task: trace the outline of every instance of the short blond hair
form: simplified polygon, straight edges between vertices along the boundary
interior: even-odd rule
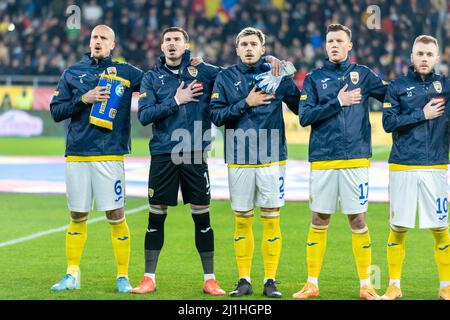
[[[432,43],[436,45],[436,46],[439,51],[439,47],[437,39],[435,37],[428,35],[419,35],[415,40],[413,46],[413,48],[416,44],[417,43],[421,43],[428,44]]]
[[[113,29],[107,25],[99,25],[95,26],[92,30],[91,33],[96,29],[105,29],[109,31],[107,32],[110,32],[112,36],[112,40],[115,40],[115,33]]]
[[[256,28],[251,27],[247,27],[240,31],[236,38],[236,46],[238,46],[239,42],[242,37],[253,35],[257,35],[260,41],[263,46],[265,45],[265,37],[264,33],[260,30]]]

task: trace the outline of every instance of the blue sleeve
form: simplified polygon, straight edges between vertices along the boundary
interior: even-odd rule
[[[174,98],[174,96],[167,98],[159,103],[157,101],[155,93],[153,88],[151,75],[148,73],[144,75],[141,83],[140,92],[138,103],[138,118],[140,122],[143,126],[159,121],[172,114],[178,111],[179,107]]]
[[[372,97],[376,99],[381,102],[383,102],[384,101],[387,89],[388,83],[384,81],[376,74],[371,70],[370,69],[369,76],[369,83],[370,97]]]
[[[305,127],[327,119],[334,116],[340,112],[342,108],[337,97],[334,98],[323,104],[319,104],[315,86],[310,76],[307,76],[304,82],[300,99],[299,108],[299,119],[301,126]]]
[[[297,86],[293,79],[289,78],[289,79],[284,80],[285,84],[283,87],[285,93],[283,98],[283,102],[285,102],[287,106],[295,115],[299,114],[300,91]]]
[[[72,117],[80,112],[88,106],[81,101],[82,94],[84,93],[78,92],[73,93],[69,86],[67,79],[67,71],[64,71],[58,83],[57,88],[50,104],[50,110],[52,117],[54,121],[59,122]]]
[[[222,67],[210,64],[204,62],[203,61],[201,65],[203,64],[208,72],[209,77],[215,79],[217,76],[223,69]]]
[[[131,66],[132,68],[132,72],[131,84],[132,92],[139,92],[141,83],[144,73],[141,69],[137,68],[138,67]]]
[[[400,100],[396,91],[394,83],[390,83],[388,87],[385,99],[383,106],[383,110],[382,121],[384,130],[388,133],[395,131],[399,131],[408,129],[417,125],[425,121],[425,117],[424,113],[422,109],[418,109],[409,113],[402,113],[400,106]]]
[[[212,122],[219,127],[226,124],[231,123],[240,118],[251,107],[246,103],[245,98],[235,103],[229,103],[227,97],[223,77],[219,74],[215,82],[212,93],[210,105]]]

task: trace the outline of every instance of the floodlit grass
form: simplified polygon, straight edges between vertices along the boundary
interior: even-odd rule
[[[225,300],[231,297],[210,297],[202,293],[203,278],[201,265],[194,241],[194,226],[188,205],[170,208],[166,222],[164,247],[160,257],[157,272],[158,291],[150,295],[116,294],[115,277],[116,270],[111,243],[110,227],[105,220],[88,225],[88,238],[82,260],[82,275],[81,290],[51,293],[50,288],[65,272],[65,232],[58,232],[20,243],[0,248],[0,263],[2,270],[0,281],[0,299],[96,299],[107,300],[126,299]],[[0,194],[0,224],[4,232],[0,233],[0,243],[38,232],[63,226],[69,222],[65,196]],[[338,214],[333,216],[328,236],[328,246],[320,279],[321,299],[358,299],[359,287],[351,246],[351,233],[345,216]],[[282,222],[283,246],[277,279],[284,299],[291,299],[292,293],[298,291],[306,277],[305,245],[310,221],[309,204],[289,202],[282,210]],[[438,292],[438,277],[433,255],[433,238],[428,230],[411,230],[407,237],[407,250],[402,283],[404,299],[436,299]],[[228,201],[212,201],[211,216],[215,237],[215,273],[225,291],[232,291],[238,278],[233,247],[234,220]],[[386,289],[388,280],[386,258],[386,245],[389,229],[387,218],[388,204],[370,204],[368,218],[373,245],[373,265],[380,269],[381,293]],[[133,285],[137,285],[144,271],[144,237],[147,224],[147,211],[126,216],[132,234],[132,249],[130,265],[130,279]],[[252,279],[255,294],[243,299],[262,299],[263,268],[261,250],[261,225],[257,214],[254,226],[255,242]],[[146,204],[146,199],[128,198],[126,211]],[[101,216],[100,212],[92,212],[91,218]]]
[[[65,145],[64,139],[60,137],[32,137],[28,138],[10,137],[0,137],[0,155],[36,155],[51,156],[64,155]],[[294,160],[308,160],[308,146],[300,144],[288,144],[288,158]],[[132,140],[132,151],[131,156],[149,156],[148,139],[139,138]],[[379,145],[381,146],[373,146],[373,155],[372,160],[387,161],[390,150],[390,146]],[[211,157],[223,157],[223,140],[213,141]]]

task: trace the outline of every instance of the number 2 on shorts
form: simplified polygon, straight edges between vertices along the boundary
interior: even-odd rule
[[[279,179],[280,183],[280,187],[279,190],[280,194],[279,199],[283,199],[284,197],[284,177],[280,176]]]

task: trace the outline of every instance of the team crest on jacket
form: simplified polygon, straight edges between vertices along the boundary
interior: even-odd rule
[[[117,71],[116,67],[108,67],[107,70],[108,75],[116,76],[117,75]]]
[[[189,73],[192,77],[196,77],[198,74],[198,69],[192,66],[189,66],[187,69]]]
[[[195,78],[198,74],[198,69],[196,67],[190,66],[189,65],[188,70],[189,74],[193,77]]]
[[[350,72],[350,78],[352,83],[356,85],[359,81],[359,73],[357,72]]]
[[[440,81],[435,81],[434,80],[433,85],[437,93],[441,93],[442,91],[442,85]]]

